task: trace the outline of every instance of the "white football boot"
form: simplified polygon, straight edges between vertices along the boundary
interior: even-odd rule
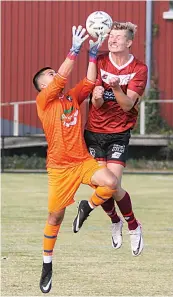
[[[131,242],[131,246],[132,254],[133,256],[137,256],[141,254],[142,251],[144,246],[142,232],[142,228],[140,223],[138,221],[138,227],[134,230],[129,230],[130,238]]]
[[[116,249],[120,248],[122,244],[122,234],[123,222],[120,218],[120,221],[117,223],[112,223],[112,247]]]

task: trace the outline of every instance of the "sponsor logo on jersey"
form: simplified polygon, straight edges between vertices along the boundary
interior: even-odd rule
[[[110,90],[105,90],[103,96],[103,98],[105,102],[108,101],[116,101],[114,94],[112,90],[113,89],[108,89]]]
[[[111,73],[104,71],[106,70],[100,69],[101,73],[101,77],[104,82],[109,85],[109,80],[112,78],[119,78],[120,80],[119,86],[120,85],[127,85],[131,79],[133,79],[136,73],[127,74],[123,75],[115,75]]]

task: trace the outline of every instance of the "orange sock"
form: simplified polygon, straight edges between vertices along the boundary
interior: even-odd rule
[[[115,189],[113,190],[108,187],[101,187],[99,186],[91,197],[89,201],[90,205],[94,208],[102,204],[106,201],[111,198],[113,193],[115,193],[116,190]]]
[[[48,224],[48,222],[47,221],[44,230],[43,248],[43,259],[45,263],[51,262],[52,258],[53,251],[57,237],[58,231],[59,233],[60,225],[56,225],[56,226]]]

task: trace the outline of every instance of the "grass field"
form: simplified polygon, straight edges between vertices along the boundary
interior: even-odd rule
[[[132,257],[127,227],[125,222],[123,230],[123,246],[118,251],[111,248],[110,224],[108,218],[99,207],[88,219],[78,234],[72,234],[71,225],[77,211],[77,201],[88,198],[92,191],[88,186],[81,186],[76,195],[76,203],[67,209],[65,219],[58,238],[54,254],[54,263],[53,286],[49,296],[157,296],[173,296],[173,176],[124,175],[123,182],[125,187],[131,195],[136,216],[143,224],[143,231],[145,243],[145,248],[142,255],[138,257]],[[2,174],[2,229],[1,292],[2,296],[43,296],[38,287],[42,263],[42,234],[47,214],[47,174]]]

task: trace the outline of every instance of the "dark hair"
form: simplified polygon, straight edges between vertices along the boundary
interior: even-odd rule
[[[38,91],[40,92],[41,90],[39,86],[38,80],[45,70],[52,69],[51,67],[45,67],[41,69],[34,75],[33,79],[33,83],[35,87],[37,90]]]

